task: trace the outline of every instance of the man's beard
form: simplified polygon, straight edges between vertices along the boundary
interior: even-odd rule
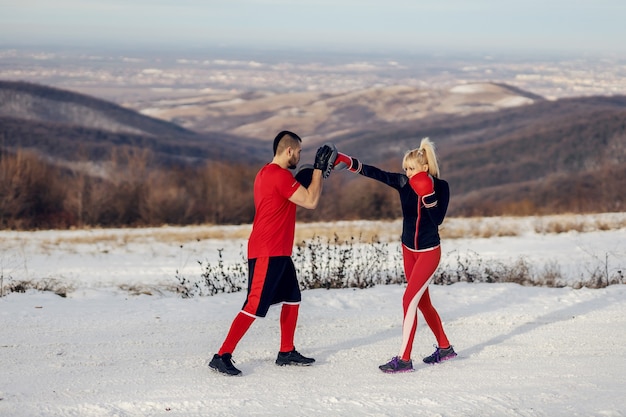
[[[292,170],[297,168],[298,159],[294,156],[289,160],[288,170],[289,169],[291,169]]]

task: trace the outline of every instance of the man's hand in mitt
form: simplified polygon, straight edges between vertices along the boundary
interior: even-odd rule
[[[302,185],[306,188],[308,188],[312,181],[313,171],[314,169],[312,164],[304,164],[297,169],[295,173],[295,179]]]
[[[315,159],[314,169],[319,169],[322,171],[322,175],[324,179],[328,177],[333,168],[338,153],[336,147],[331,143],[327,143],[318,148]]]

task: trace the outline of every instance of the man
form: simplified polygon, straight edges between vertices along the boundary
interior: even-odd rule
[[[322,180],[331,172],[336,154],[336,149],[327,145],[320,147],[316,154],[314,167],[310,184],[306,187],[296,180],[288,169],[295,169],[300,159],[301,149],[301,139],[294,132],[282,131],[276,137],[273,144],[274,156],[272,162],[264,166],[257,174],[254,184],[255,215],[248,244],[248,262],[249,272],[247,296],[241,311],[237,314],[221,347],[208,364],[211,369],[227,375],[240,375],[241,371],[232,364],[232,354],[235,348],[257,317],[265,317],[271,304],[283,303],[280,318],[281,339],[279,352],[276,361],[276,365],[310,365],[316,360],[305,357],[295,350],[294,339],[301,296],[295,268],[291,258],[295,232],[296,210],[297,205],[311,210],[317,207],[322,189]]]

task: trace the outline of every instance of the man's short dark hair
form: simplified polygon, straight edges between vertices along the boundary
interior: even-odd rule
[[[300,137],[296,134],[290,131],[288,131],[284,130],[284,131],[279,132],[275,138],[273,144],[273,153],[275,157],[279,143],[284,136],[288,135],[299,142],[302,143],[302,141]]]

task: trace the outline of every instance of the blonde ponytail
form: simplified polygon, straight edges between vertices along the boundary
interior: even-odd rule
[[[428,164],[428,172],[431,176],[439,178],[440,173],[434,143],[428,138],[423,138],[420,144],[420,149],[424,151],[426,156],[426,160],[424,163]]]
[[[439,178],[440,173],[434,143],[428,138],[423,138],[420,143],[420,147],[407,152],[404,156],[403,163],[403,168],[405,168],[409,162],[414,162],[418,165],[428,165],[428,172],[431,176]]]

